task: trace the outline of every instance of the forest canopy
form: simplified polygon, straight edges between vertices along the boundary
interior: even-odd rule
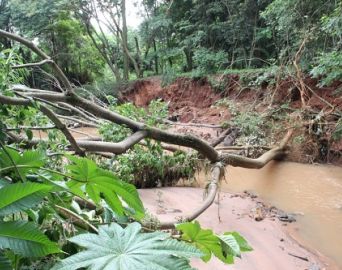
[[[91,84],[96,82],[99,88],[105,87],[109,81],[126,81],[131,78],[162,74],[166,77],[171,77],[178,73],[190,72],[195,76],[231,69],[277,67],[291,64],[300,53],[300,65],[302,69],[321,79],[322,84],[328,84],[341,77],[342,11],[342,1],[305,1],[287,0],[283,1],[273,0],[249,0],[245,1],[235,0],[196,1],[190,0],[155,1],[151,0],[133,1],[143,21],[137,29],[130,29],[127,25],[127,13],[125,1],[110,0],[74,0],[68,1],[30,0],[26,1],[10,0],[0,0],[0,28],[9,31],[14,31],[25,37],[33,39],[52,56],[72,82],[82,84]],[[23,60],[32,62],[35,56],[21,47],[19,53]],[[43,84],[40,74],[31,75],[31,84]],[[7,40],[0,39],[3,49],[16,46]]]

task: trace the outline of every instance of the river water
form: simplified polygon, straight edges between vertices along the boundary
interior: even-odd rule
[[[260,170],[227,167],[226,177],[227,182],[222,181],[221,190],[231,192],[242,192],[246,190],[255,194],[265,201],[287,212],[298,214],[296,226],[299,234],[306,244],[334,260],[342,268],[342,168],[340,167],[325,165],[310,165],[287,162],[272,162]]]

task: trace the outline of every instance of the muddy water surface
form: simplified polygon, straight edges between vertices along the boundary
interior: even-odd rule
[[[285,211],[298,214],[296,226],[299,235],[308,245],[336,261],[342,269],[342,168],[333,166],[324,165],[309,165],[286,162],[273,162],[262,169],[256,170],[228,167],[227,170],[227,182],[222,182],[222,191],[237,192],[250,191],[275,206]]]

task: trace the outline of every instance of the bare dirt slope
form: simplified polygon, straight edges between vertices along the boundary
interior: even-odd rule
[[[172,84],[163,88],[160,86],[161,82],[159,78],[152,78],[138,81],[122,94],[122,99],[125,101],[131,101],[137,106],[145,107],[149,104],[151,100],[158,98],[168,102],[170,116],[174,116],[178,121],[186,123],[188,122],[201,123],[216,124],[229,119],[229,110],[215,107],[212,106],[221,98],[221,94],[215,93],[206,79],[194,80],[187,78],[179,78]]]
[[[271,217],[266,218],[259,222],[255,221],[255,217],[250,215],[256,207],[256,201],[248,196],[238,196],[227,193],[221,193],[220,198],[219,211],[220,221],[218,217],[218,206],[217,202],[201,215],[198,219],[203,228],[210,228],[218,233],[228,231],[238,231],[245,237],[254,249],[254,251],[247,253],[243,253],[242,260],[236,258],[236,263],[232,266],[228,266],[213,258],[209,263],[204,263],[199,260],[194,260],[192,265],[201,270],[224,270],[228,269],[237,270],[293,270],[297,269],[304,270],[304,269],[313,270],[324,269],[335,270],[339,269],[332,264],[303,248],[287,234],[285,229],[289,225]],[[150,189],[138,190],[146,208],[161,220],[173,220],[177,217],[188,214],[193,209],[198,207],[203,197],[203,189],[195,188],[174,187],[172,188]]]
[[[302,80],[307,87],[306,100],[306,109],[304,113],[301,109],[302,104],[297,82],[292,78],[283,79],[276,85],[261,84],[260,86],[243,86],[238,75],[222,75],[210,80],[206,78],[197,79],[179,78],[173,83],[165,87],[161,87],[161,80],[157,77],[140,80],[133,83],[121,95],[122,101],[129,101],[138,106],[147,106],[151,100],[159,98],[168,103],[170,120],[180,123],[185,123],[227,125],[235,117],[229,106],[215,106],[220,99],[224,98],[240,112],[253,111],[271,118],[280,117],[275,124],[279,127],[272,135],[269,128],[265,128],[264,132],[268,137],[281,138],[282,131],[295,127],[296,131],[293,137],[297,137],[297,142],[288,158],[292,161],[307,163],[314,162],[328,162],[336,164],[342,164],[342,139],[338,141],[332,139],[332,135],[342,110],[342,82],[336,82],[328,87],[318,87],[318,80],[307,77]],[[194,134],[208,141],[215,139],[223,129],[210,129],[177,125],[170,130],[182,133]],[[282,106],[288,107],[281,114],[277,114]],[[219,91],[213,83],[213,79],[219,86]]]

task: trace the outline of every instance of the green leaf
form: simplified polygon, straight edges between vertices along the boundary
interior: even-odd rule
[[[217,235],[212,232],[212,230],[202,229],[197,221],[193,222],[190,222],[179,224],[175,227],[182,232],[182,240],[189,242],[201,250],[204,254],[202,260],[206,262],[210,259],[213,253],[218,259],[227,264],[231,264],[234,263],[234,257],[241,257],[241,252],[251,251],[252,249],[247,242],[241,235],[236,232],[227,232],[222,235]]]
[[[141,233],[141,225],[138,223],[131,223],[125,229],[114,223],[109,225],[99,227],[99,234],[84,234],[73,237],[69,240],[86,249],[86,250],[63,260],[52,268],[52,270],[74,270],[82,268],[87,268],[95,270],[113,269],[118,270],[188,270],[192,269],[189,264],[189,258],[194,257],[199,257],[202,255],[200,251],[192,246],[170,238],[169,234],[161,232],[145,233]]]
[[[13,268],[12,268],[10,260],[5,256],[3,252],[0,252],[0,269],[3,270],[13,270]]]
[[[33,134],[32,130],[28,129],[26,129],[25,132],[28,140],[32,140],[33,136]]]
[[[231,255],[235,257],[241,257],[241,252],[240,247],[233,235],[229,234],[227,235],[219,235],[219,237],[222,242],[221,244],[224,251],[224,255]]]
[[[18,152],[10,148],[6,147],[6,152],[2,150],[1,152],[0,150],[0,168],[13,167],[13,163],[14,162],[16,165],[21,176],[21,178],[25,178],[26,176],[29,172],[33,173],[38,171],[45,163],[46,159],[46,157],[44,153],[40,151],[34,150],[25,151],[21,156],[19,152]],[[14,168],[10,170],[10,171],[14,171]],[[7,154],[11,155],[10,156],[9,158]],[[26,166],[24,167],[19,167],[21,166]],[[13,162],[12,163],[11,158],[13,161]]]
[[[234,263],[234,257],[238,257],[241,258],[241,252],[245,252],[254,250],[249,246],[247,242],[239,233],[235,232],[227,232],[222,235],[217,236],[220,238],[221,242],[222,249],[223,255],[225,259],[225,263],[231,264]]]
[[[141,219],[144,215],[144,208],[136,188],[132,185],[119,180],[114,174],[98,167],[95,162],[85,158],[78,158],[71,156],[67,157],[74,163],[66,167],[69,171],[68,175],[73,179],[68,182],[68,186],[72,191],[81,196],[86,191],[91,199],[96,203],[100,202],[102,197],[112,209],[114,211],[119,215],[123,215],[125,211],[125,208],[122,202],[124,202],[136,212],[136,217]]]
[[[245,252],[252,251],[253,249],[243,237],[237,232],[227,232],[223,234],[226,235],[232,235],[234,237],[238,244],[240,248],[241,252]]]
[[[210,260],[212,253],[218,257],[222,257],[222,250],[219,238],[214,234],[212,230],[206,229],[201,229],[200,224],[197,221],[193,222],[189,222],[176,225],[177,230],[182,231],[182,240],[192,243],[192,244],[203,252],[202,260],[206,262]]]
[[[16,221],[9,222],[0,222],[0,249],[10,249],[16,254],[26,257],[38,257],[45,256],[49,254],[57,253],[61,252],[56,243],[52,242],[41,232],[36,228],[34,224],[30,222]]]
[[[19,211],[28,209],[37,204],[43,199],[52,188],[52,187],[43,184],[33,183],[28,182],[26,183],[19,183],[7,185],[0,189],[0,216],[3,216],[14,213]]]

